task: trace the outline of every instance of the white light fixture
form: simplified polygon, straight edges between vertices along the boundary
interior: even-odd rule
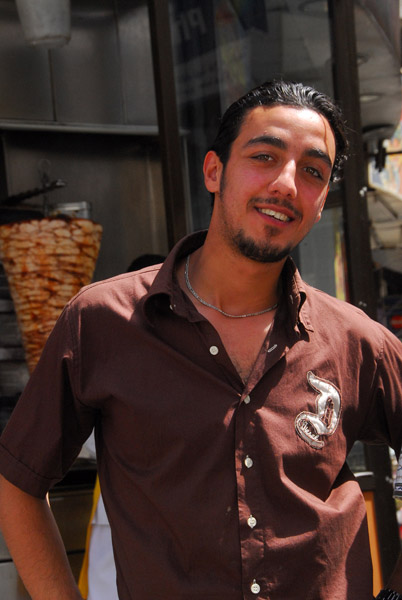
[[[71,36],[71,17],[70,0],[16,0],[17,8],[24,35],[28,43],[35,46],[44,46],[50,48],[58,47],[62,46],[68,42]]]

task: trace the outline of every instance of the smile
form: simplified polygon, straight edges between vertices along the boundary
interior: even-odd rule
[[[257,208],[258,211],[262,213],[272,217],[280,221],[285,222],[289,222],[291,219],[287,216],[281,212],[277,212],[271,209]]]

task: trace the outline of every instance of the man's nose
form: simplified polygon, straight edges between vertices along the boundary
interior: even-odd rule
[[[293,162],[289,162],[280,166],[275,174],[275,176],[271,181],[268,186],[269,193],[277,194],[286,197],[295,198],[297,192],[296,181],[296,167]]]

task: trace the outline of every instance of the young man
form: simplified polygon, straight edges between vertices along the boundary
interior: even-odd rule
[[[205,186],[215,197],[210,229],[185,238],[173,250],[161,267],[152,267],[89,286],[68,304],[50,337],[40,361],[0,442],[0,517],[5,538],[33,600],[74,600],[80,597],[67,566],[59,537],[44,500],[48,488],[64,475],[95,426],[100,481],[113,537],[120,600],[263,600],[351,600],[372,598],[371,566],[364,503],[358,485],[344,462],[355,440],[385,442],[400,452],[402,429],[401,345],[395,336],[356,309],[304,284],[288,255],[320,218],[331,178],[337,177],[347,150],[339,111],[327,97],[304,85],[275,82],[258,87],[229,108],[204,164]],[[402,595],[402,579],[397,572],[389,585]],[[382,592],[382,598],[400,598],[392,592]]]

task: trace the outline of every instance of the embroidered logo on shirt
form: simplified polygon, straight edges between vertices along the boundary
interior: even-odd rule
[[[318,395],[316,401],[316,413],[305,411],[298,414],[295,420],[295,426],[297,434],[306,442],[314,448],[321,449],[325,443],[324,438],[333,434],[337,427],[340,417],[341,404],[339,392],[334,385],[327,381],[316,376],[310,371],[307,374],[307,380],[311,387],[317,391]]]

